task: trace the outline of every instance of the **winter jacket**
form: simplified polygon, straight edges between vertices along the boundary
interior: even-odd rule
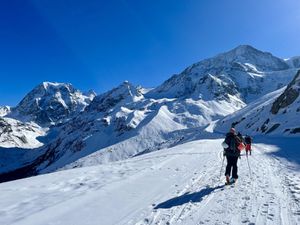
[[[228,146],[228,148],[224,149],[226,157],[227,156],[232,156],[239,157],[240,155],[240,150],[238,148],[239,144],[243,141],[235,134],[231,133],[227,133],[225,138],[225,142]]]

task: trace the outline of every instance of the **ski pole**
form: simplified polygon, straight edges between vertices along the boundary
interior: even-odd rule
[[[223,157],[222,164],[220,172],[219,179],[221,179],[221,176],[224,163],[224,158],[225,160],[224,154]]]
[[[248,167],[250,175],[251,180],[252,178],[252,173],[249,162],[248,157],[248,155],[246,155]]]

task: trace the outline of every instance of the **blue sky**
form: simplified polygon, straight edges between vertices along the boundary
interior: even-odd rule
[[[271,52],[275,55],[285,58],[296,55],[300,55],[299,39],[300,35],[300,2],[295,0],[155,0],[54,0],[2,0],[0,6],[0,105],[16,105],[28,91],[43,81],[69,82],[79,89],[86,91],[93,88],[98,94],[108,90],[125,80],[147,87],[153,87],[159,85],[173,74],[181,72],[185,67],[200,60],[231,49],[240,44],[249,44],[259,49]]]

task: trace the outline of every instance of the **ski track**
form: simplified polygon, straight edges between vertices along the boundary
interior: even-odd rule
[[[300,179],[299,172],[288,167],[288,163],[270,154],[272,150],[270,146],[262,144],[253,145],[253,155],[248,157],[252,173],[250,173],[245,155],[238,161],[239,171],[239,179],[236,185],[224,186],[224,180],[225,160],[220,180],[220,172],[222,161],[221,139],[218,140],[204,140],[187,143],[173,148],[147,154],[127,160],[105,165],[59,172],[18,181],[5,183],[0,185],[0,191],[7,194],[0,197],[0,224],[28,225],[67,224],[74,225],[78,224],[117,225],[195,225],[207,224],[218,225],[222,224],[233,225],[241,224],[252,225],[269,225],[276,224],[291,225],[300,224],[300,208],[299,204],[300,186]],[[18,201],[11,200],[13,195],[17,196]]]
[[[172,224],[247,224],[251,225],[258,224],[299,224],[299,205],[293,204],[295,209],[293,214],[288,202],[298,202],[297,198],[291,198],[291,192],[286,189],[291,189],[291,185],[281,181],[287,181],[286,174],[281,174],[282,166],[277,159],[266,155],[262,146],[253,145],[253,155],[248,157],[251,168],[251,173],[248,167],[245,154],[239,161],[239,169],[240,179],[236,185],[228,187],[219,182],[217,166],[221,163],[214,164],[210,161],[207,162],[209,170],[204,169],[201,173],[202,175],[197,179],[192,177],[193,183],[179,193],[180,196],[185,192],[195,192],[207,187],[217,188],[213,192],[203,198],[202,202],[194,203],[190,202],[178,207],[174,207],[168,210],[153,210],[149,217],[138,223],[143,225],[150,224],[154,224],[158,225],[165,224],[167,225]],[[223,215],[217,217],[216,214]],[[293,173],[294,178],[297,174]],[[290,179],[290,181],[294,181],[295,179]],[[292,200],[287,201],[287,198]]]

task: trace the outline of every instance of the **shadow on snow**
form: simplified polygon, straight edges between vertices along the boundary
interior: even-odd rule
[[[156,205],[154,209],[166,209],[181,205],[191,202],[195,203],[196,202],[201,202],[205,196],[207,196],[217,189],[220,189],[224,187],[224,185],[219,185],[221,186],[213,187],[213,188],[208,186],[201,190],[197,192],[192,193],[188,192],[180,196],[175,197],[164,202],[160,203],[157,205]]]
[[[265,138],[256,138],[258,139],[255,143],[271,145],[278,149],[276,150],[278,151],[273,151],[265,153],[275,157],[277,157],[288,160],[289,162],[293,163],[293,165],[289,165],[289,168],[292,169],[296,170],[300,170],[300,151],[298,150],[300,145],[300,138],[294,137],[296,138],[272,137],[267,137],[269,138],[263,137]]]

